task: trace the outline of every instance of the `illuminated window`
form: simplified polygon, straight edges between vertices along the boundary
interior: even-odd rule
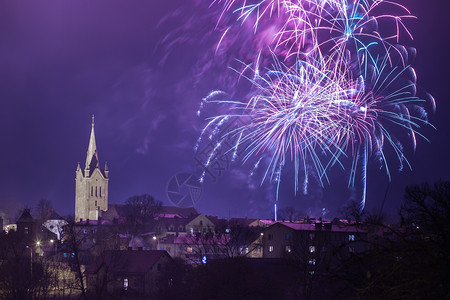
[[[123,283],[124,290],[127,290],[128,288],[128,278],[124,278]]]
[[[312,241],[315,237],[316,236],[312,233],[311,234],[310,232],[309,237]]]
[[[310,246],[309,249],[310,253],[316,252],[315,251],[315,246]]]
[[[249,248],[247,248],[249,247],[245,248],[245,253],[248,254],[249,252]]]
[[[349,234],[348,239],[349,237],[349,241],[355,241],[355,235],[353,234]]]
[[[187,251],[188,253],[192,253],[193,252],[193,248],[191,247],[187,247]]]
[[[291,238],[291,234],[289,233],[287,233],[285,237],[286,240],[290,240]]]
[[[190,229],[190,233],[193,234],[194,232],[192,226]]]
[[[244,248],[240,247],[239,252],[241,254],[243,254],[243,249]]]
[[[271,246],[273,245],[269,246],[269,252],[273,252],[274,250],[273,246]]]
[[[314,265],[316,264],[316,260],[314,259],[309,259],[309,264]]]
[[[285,247],[285,251],[289,253],[292,251],[291,246],[289,246],[289,245]]]

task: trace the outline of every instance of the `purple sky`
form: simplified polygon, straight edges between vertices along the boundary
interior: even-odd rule
[[[132,195],[148,193],[170,206],[166,196],[167,184],[172,176],[183,171],[200,175],[200,169],[195,165],[193,149],[204,121],[196,116],[201,99],[212,90],[230,86],[230,58],[221,52],[214,56],[214,47],[221,35],[213,30],[216,16],[198,3],[203,1],[160,1],[73,0],[63,1],[0,1],[0,135],[2,142],[0,153],[0,209],[15,214],[15,209],[23,205],[34,207],[40,198],[48,198],[60,214],[74,214],[75,171],[77,162],[84,162],[89,139],[91,114],[96,116],[96,137],[101,167],[107,160],[110,172],[109,203],[122,203]],[[446,22],[449,5],[440,0],[403,0],[405,4],[419,19],[409,24],[415,40],[408,44],[417,48],[418,54],[413,64],[418,75],[418,87],[433,95],[437,102],[437,113],[429,119],[438,129],[425,128],[422,132],[430,139],[431,144],[419,138],[416,152],[405,150],[414,170],[397,172],[394,164],[392,181],[384,209],[394,216],[401,202],[405,185],[427,181],[449,180],[450,144],[447,139],[450,126],[448,95],[450,57],[448,53],[450,42]],[[197,209],[203,213],[225,217],[234,216],[270,217],[274,195],[272,186],[248,179],[250,167],[233,164],[216,182],[206,179]],[[323,206],[330,211],[330,217],[349,201],[346,180],[339,180],[342,173],[330,174],[335,180],[323,189],[312,186],[308,197],[294,197],[289,183],[284,184],[279,206],[291,205],[311,215],[317,215]],[[367,210],[374,210],[380,207],[388,182],[385,172],[369,164]]]

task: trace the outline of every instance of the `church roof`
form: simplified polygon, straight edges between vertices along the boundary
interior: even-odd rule
[[[85,169],[89,169],[90,171],[90,176],[95,168],[99,168],[99,163],[97,150],[96,145],[94,127],[94,116],[92,116],[92,126],[89,144],[87,152],[85,167]]]

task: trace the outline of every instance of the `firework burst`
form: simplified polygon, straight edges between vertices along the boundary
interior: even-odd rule
[[[328,180],[327,171],[335,165],[350,169],[349,186],[354,186],[357,170],[361,168],[364,188],[361,209],[365,206],[367,165],[369,158],[376,155],[390,177],[386,148],[392,149],[400,163],[400,169],[410,164],[403,153],[402,142],[393,134],[392,126],[401,129],[412,142],[415,149],[417,132],[423,124],[429,125],[423,105],[424,101],[415,95],[416,77],[414,70],[408,64],[408,51],[398,44],[401,30],[413,38],[404,24],[405,19],[414,18],[403,5],[381,0],[282,0],[264,0],[257,3],[233,0],[217,1],[224,7],[218,23],[223,21],[228,12],[238,16],[237,20],[241,23],[252,21],[254,30],[271,23],[278,24],[270,42],[267,46],[270,50],[272,65],[262,68],[260,64],[261,50],[253,64],[244,64],[243,71],[238,72],[253,84],[247,101],[229,101],[216,96],[224,94],[214,92],[203,100],[202,106],[208,103],[225,104],[230,108],[226,113],[210,118],[200,138],[207,134],[211,140],[223,124],[237,118],[241,124],[219,138],[211,156],[222,147],[223,139],[231,137],[236,141],[230,151],[242,150],[244,162],[256,157],[258,166],[262,157],[268,157],[268,162],[263,180],[269,179],[280,184],[280,175],[286,164],[293,164],[295,172],[295,191],[299,189],[300,176],[304,178],[303,191],[307,190],[309,166],[312,166],[321,184]],[[382,34],[378,27],[383,21],[395,25],[391,34]],[[391,7],[400,14],[376,14],[384,5]],[[220,40],[226,39],[229,26]]]

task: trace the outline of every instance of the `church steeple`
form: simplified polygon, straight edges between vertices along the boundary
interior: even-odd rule
[[[85,171],[89,169],[91,173],[95,168],[99,168],[99,163],[96,145],[94,127],[95,123],[94,122],[94,115],[92,115],[92,125],[90,139],[88,148],[87,153],[85,167]]]
[[[106,211],[108,208],[108,191],[109,171],[105,162],[105,169],[103,172],[100,170],[94,130],[94,116],[92,116],[92,125],[91,132],[84,170],[82,170],[78,162],[76,173],[75,202],[75,220],[78,221],[89,219],[90,220],[97,220],[102,211]]]

